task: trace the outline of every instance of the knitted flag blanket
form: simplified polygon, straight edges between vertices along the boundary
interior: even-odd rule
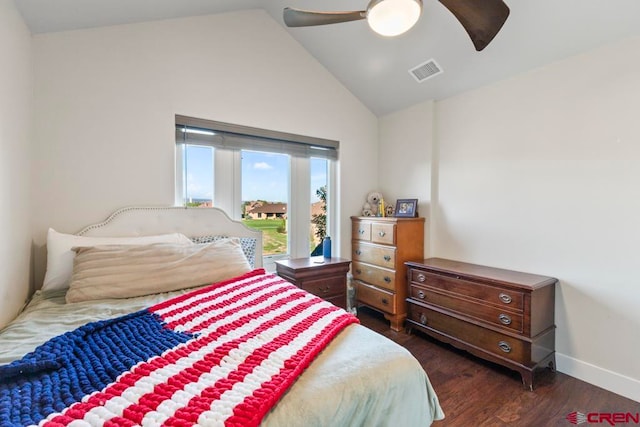
[[[256,426],[307,366],[345,326],[359,321],[354,316],[260,268],[245,275],[191,292],[129,315],[88,324],[50,340],[20,360],[0,367],[0,426],[21,426],[39,424],[45,426],[160,426]]]

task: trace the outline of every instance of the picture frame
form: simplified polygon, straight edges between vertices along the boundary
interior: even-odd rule
[[[417,217],[418,213],[417,209],[418,199],[398,199],[396,202],[395,217]]]

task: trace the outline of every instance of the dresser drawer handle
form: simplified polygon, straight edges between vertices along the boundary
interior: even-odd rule
[[[385,276],[383,280],[387,283],[391,283],[391,278],[387,276]]]
[[[511,351],[511,347],[508,343],[504,341],[500,341],[498,344],[498,346],[502,351],[506,353],[510,353]]]
[[[502,293],[499,294],[499,299],[503,302],[507,304],[511,303],[512,301],[512,299],[508,294]]]
[[[362,270],[361,269],[357,269],[356,268],[355,273],[359,275],[362,274]]]
[[[428,324],[427,323],[427,318],[425,314],[423,313],[420,314],[419,322],[424,325]]]
[[[425,282],[426,280],[426,276],[423,274],[418,274],[417,277],[417,281],[421,282]]]
[[[425,294],[424,291],[420,290],[417,294],[420,299],[424,299],[425,298]]]
[[[506,325],[510,325],[512,323],[512,319],[507,315],[502,313],[502,314],[499,315],[499,320],[502,324]]]
[[[329,292],[330,290],[330,286],[325,286],[327,287],[320,288],[320,291],[324,294],[330,293]]]
[[[361,250],[357,249],[356,248],[355,253],[356,255],[360,255],[362,254]]]
[[[389,300],[386,298],[382,298],[381,301],[384,305],[388,305],[389,304]]]
[[[386,261],[389,262],[391,259],[392,258],[388,255],[386,255],[382,258]]]
[[[381,231],[378,233],[380,237],[384,237],[386,234],[386,232],[382,231]]]
[[[359,229],[358,232],[361,236],[362,235],[365,233],[365,230],[363,229]]]

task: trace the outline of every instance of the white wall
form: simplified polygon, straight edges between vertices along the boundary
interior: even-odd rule
[[[35,116],[35,203],[41,206],[56,207],[36,211],[34,221],[35,242],[43,246],[48,226],[66,232],[76,232],[85,225],[102,220],[115,209],[131,205],[171,205],[174,201],[174,115],[178,114],[324,138],[340,140],[340,164],[338,169],[341,234],[347,233],[339,243],[343,254],[349,254],[350,225],[348,216],[359,212],[361,201],[352,194],[364,195],[377,180],[377,170],[368,165],[377,164],[377,119],[264,11],[255,10],[200,17],[40,35],[34,36],[36,105]],[[41,284],[45,256],[40,248],[36,262],[36,284]]]
[[[379,156],[380,162],[377,168],[379,172],[379,189],[385,198],[385,202],[394,204],[397,199],[418,198],[418,215],[425,217],[425,257],[429,257],[430,230],[430,220],[432,173],[433,128],[434,101],[427,101],[400,111],[379,118]]]
[[[0,313],[0,328],[14,316],[22,306],[28,294],[31,252],[30,203],[30,136],[32,97],[31,36],[12,0],[0,0],[0,151],[0,236],[0,299],[2,306]]]
[[[556,295],[556,344],[559,370],[640,401],[640,289],[638,244],[640,240],[640,128],[640,39],[632,39],[559,62],[527,74],[436,103],[436,137],[439,150],[439,186],[432,251],[437,256],[552,276],[560,280]]]

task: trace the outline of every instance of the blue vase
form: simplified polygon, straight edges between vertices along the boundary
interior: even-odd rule
[[[331,258],[331,240],[328,236],[324,238],[323,243],[323,257],[326,258]]]

